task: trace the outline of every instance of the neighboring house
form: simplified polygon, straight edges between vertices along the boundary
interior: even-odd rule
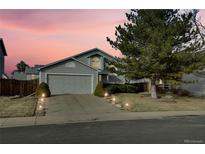
[[[110,73],[107,68],[108,64],[108,62],[117,60],[113,56],[97,48],[93,49],[89,50],[73,56],[54,62],[44,66],[44,67],[40,68],[39,78],[39,82],[44,82],[48,84],[51,91],[51,94],[68,94],[66,93],[75,94],[89,94],[93,93],[95,89],[98,82],[101,81],[104,83],[124,83],[123,77],[119,77]]]
[[[18,80],[31,80],[38,79],[39,77],[39,68],[45,66],[43,65],[34,65],[34,67],[26,67],[25,72],[20,72],[17,70],[15,70],[12,74],[12,78]]]
[[[11,78],[17,80],[26,80],[26,76],[25,72],[19,72],[18,70],[14,70],[12,73]]]
[[[5,71],[5,56],[7,56],[7,54],[4,44],[3,39],[0,38],[0,78],[6,78],[7,79],[8,78],[4,71]]]
[[[186,90],[190,92],[192,94],[190,95],[199,96],[205,96],[205,73],[202,75],[201,75],[197,73],[191,73],[193,74],[184,75],[183,80],[186,81],[187,81],[191,83],[186,83],[181,85],[181,88]]]

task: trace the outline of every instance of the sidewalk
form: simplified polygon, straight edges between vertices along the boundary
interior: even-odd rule
[[[160,119],[168,117],[188,116],[194,116],[205,115],[205,111],[166,111],[162,112],[123,112],[117,113],[97,114],[81,115],[81,114],[68,117],[62,116],[49,116],[29,117],[9,118],[0,118],[0,128],[12,127],[25,126],[46,125],[51,124],[58,124],[73,123],[86,122],[105,121],[124,120],[130,120],[149,119]]]

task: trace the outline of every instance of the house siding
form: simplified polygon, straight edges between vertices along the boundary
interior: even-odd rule
[[[19,72],[17,71],[13,73],[12,78],[12,79],[19,80],[27,80],[27,77],[25,73],[23,72]]]
[[[39,73],[40,78],[39,82],[43,82],[47,83],[47,78],[48,74],[79,74],[91,74],[93,77],[93,89],[95,89],[97,85],[98,79],[98,72],[95,70],[76,61],[72,59],[69,59],[69,60],[62,62],[46,68],[40,70],[40,75]],[[66,64],[71,63],[71,62],[75,64],[75,67],[66,67]],[[70,85],[66,85],[64,86],[68,86]]]
[[[82,56],[80,57],[76,57],[76,59],[84,63],[85,64],[90,66],[90,58],[86,56]]]
[[[27,74],[26,76],[26,80],[34,80],[39,78],[39,75],[31,74]]]
[[[183,78],[183,80],[188,81],[197,81],[194,83],[189,83],[183,84],[182,83],[181,88],[186,90],[190,92],[192,95],[197,96],[205,96],[205,76],[204,78],[202,77],[197,76],[193,74],[188,74],[190,75],[185,75]]]
[[[30,74],[26,74],[25,72],[21,72],[15,71],[12,75],[12,79],[21,80],[32,80],[40,78],[39,77],[39,75],[33,74],[34,75]]]

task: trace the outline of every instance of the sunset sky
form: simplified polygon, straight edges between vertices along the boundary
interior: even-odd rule
[[[0,10],[0,38],[3,38],[7,51],[8,55],[6,58],[6,73],[9,74],[15,69],[15,65],[20,61],[23,60],[31,66],[35,64],[45,64],[70,56],[89,49],[97,47],[111,54],[115,55],[119,55],[119,52],[111,48],[111,47],[106,40],[106,36],[114,37],[115,26],[121,24],[125,21],[125,14],[126,10]]]
[[[0,10],[0,38],[3,38],[7,51],[8,56],[6,58],[6,72],[8,75],[15,69],[15,65],[20,61],[23,60],[31,66],[35,64],[46,64],[78,53],[89,49],[97,47],[113,55],[119,56],[120,52],[113,49],[106,40],[107,36],[114,38],[115,25],[123,24],[126,20],[125,13],[128,10]],[[201,17],[203,23],[205,23],[205,12],[204,10],[200,12]]]

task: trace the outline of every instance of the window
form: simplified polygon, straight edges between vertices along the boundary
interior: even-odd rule
[[[70,68],[75,68],[76,66],[77,65],[73,62],[69,62],[65,64],[65,67]]]
[[[101,69],[101,57],[98,55],[94,55],[96,56],[92,56],[91,59],[91,67],[95,68],[96,69]]]

